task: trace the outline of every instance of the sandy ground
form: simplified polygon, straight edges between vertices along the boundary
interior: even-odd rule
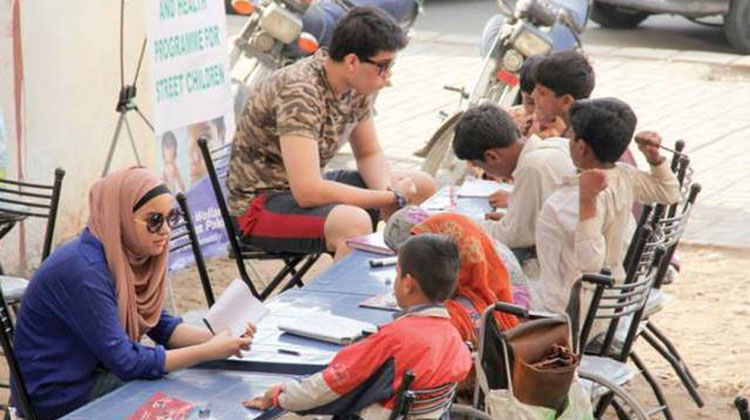
[[[636,343],[636,350],[662,386],[675,418],[688,420],[709,419],[725,420],[739,418],[731,402],[740,392],[750,396],[750,311],[750,295],[746,293],[747,275],[750,270],[750,251],[681,245],[679,252],[683,268],[676,282],[663,288],[672,297],[663,311],[653,317],[653,321],[675,344],[700,384],[700,391],[706,404],[704,408],[699,409],[684,389],[668,363],[644,341]],[[191,269],[173,275],[179,312],[206,305]],[[214,260],[209,263],[210,275],[218,293],[236,274],[234,262],[227,260]],[[646,406],[655,404],[649,389],[643,378],[638,378],[630,388]],[[324,258],[314,266],[308,278],[312,278],[331,264],[330,258]],[[275,267],[272,263],[262,263],[259,268],[266,275],[270,275]]]
[[[718,419],[725,420],[739,418],[731,403],[738,393],[750,394],[750,296],[746,293],[747,275],[750,270],[750,251],[733,250],[682,245],[679,252],[683,262],[683,270],[675,283],[664,287],[666,292],[674,297],[653,320],[678,348],[700,384],[700,391],[706,403],[704,409],[698,409],[681,384],[669,365],[643,341],[636,344],[637,351],[662,385],[676,420]],[[172,274],[178,313],[206,307],[205,300],[194,270],[190,269]],[[208,262],[210,276],[217,296],[237,274],[233,260],[215,259]],[[630,387],[641,403],[648,406],[654,403],[646,383],[638,378]],[[332,264],[330,258],[324,257],[313,268],[308,278],[312,278]],[[279,266],[264,262],[259,267],[265,278]],[[4,365],[2,377],[7,378]]]

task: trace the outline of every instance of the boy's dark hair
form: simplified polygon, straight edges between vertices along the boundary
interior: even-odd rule
[[[536,73],[538,64],[540,63],[543,57],[540,55],[535,55],[526,59],[519,72],[520,82],[520,87],[521,91],[527,94],[531,94],[536,84]]]
[[[381,9],[373,6],[358,6],[351,9],[347,14],[342,17],[334,28],[330,44],[328,48],[330,58],[340,63],[346,55],[353,53],[361,59],[368,59],[383,51],[393,52],[401,50],[406,46],[408,41],[401,28],[390,15]]]
[[[569,119],[576,138],[585,142],[592,150],[600,162],[607,163],[615,163],[626,150],[633,136],[637,122],[637,117],[628,104],[616,98],[597,98],[574,101],[569,110]]]
[[[461,117],[456,125],[453,143],[453,149],[457,157],[462,160],[473,160],[484,161],[484,151],[495,148],[507,148],[516,142],[520,136],[520,132],[511,117],[503,110],[494,104],[483,104],[476,107],[468,109]]]
[[[162,150],[171,149],[176,150],[177,146],[177,143],[176,138],[173,132],[171,131],[166,131],[162,136]]]
[[[408,274],[415,278],[425,296],[433,302],[441,302],[452,296],[456,287],[459,268],[459,257],[458,248],[453,239],[446,235],[436,234],[421,234],[410,237],[403,243],[398,252],[398,260],[402,276]]]
[[[584,99],[589,97],[595,86],[595,78],[594,71],[586,57],[574,50],[567,50],[553,53],[542,58],[536,67],[536,82],[553,91],[558,96],[569,94],[576,99]]]

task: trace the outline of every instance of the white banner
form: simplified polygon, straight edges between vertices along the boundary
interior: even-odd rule
[[[148,0],[146,8],[148,25],[148,53],[150,60],[150,84],[154,106],[154,126],[157,136],[169,131],[197,123],[210,121],[222,116],[230,136],[234,132],[234,119],[226,41],[226,18],[223,0]]]

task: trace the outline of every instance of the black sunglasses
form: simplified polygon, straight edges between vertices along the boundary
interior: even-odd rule
[[[171,229],[175,228],[181,220],[181,212],[176,208],[172,208],[166,215],[159,213],[149,213],[146,220],[137,220],[146,225],[146,228],[149,233],[154,234],[160,231],[165,221],[169,227]]]
[[[395,59],[385,60],[380,62],[374,61],[368,58],[364,58],[366,59],[361,59],[362,62],[368,63],[373,65],[378,68],[378,76],[382,76],[388,73],[388,72],[392,67],[395,62]]]

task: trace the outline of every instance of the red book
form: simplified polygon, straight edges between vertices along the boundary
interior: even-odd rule
[[[346,243],[351,248],[357,249],[374,253],[386,255],[394,255],[394,252],[385,244],[382,232],[374,232],[374,233],[353,238],[347,239]]]
[[[167,395],[161,392],[157,392],[150,397],[148,401],[143,404],[132,414],[126,420],[157,420],[161,419],[182,420],[186,418],[193,406],[193,404],[184,401]]]

